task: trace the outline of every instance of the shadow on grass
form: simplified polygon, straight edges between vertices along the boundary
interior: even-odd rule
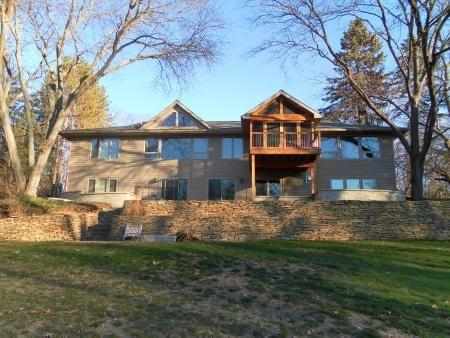
[[[176,244],[92,244],[52,243],[25,245],[21,244],[10,244],[0,245],[0,255],[17,263],[28,264],[32,255],[40,257],[39,262],[19,271],[12,270],[4,266],[0,270],[2,274],[17,280],[31,280],[38,286],[49,285],[86,292],[93,297],[99,296],[119,300],[125,297],[121,289],[106,288],[102,285],[74,284],[69,276],[58,278],[58,271],[66,269],[90,269],[108,279],[120,278],[141,286],[146,290],[159,290],[166,294],[184,292],[186,284],[192,287],[206,278],[216,276],[228,268],[234,268],[237,274],[246,275],[249,284],[262,283],[262,292],[277,293],[291,301],[313,303],[315,295],[320,295],[331,308],[338,308],[371,316],[390,326],[396,327],[406,332],[423,335],[433,335],[448,331],[448,305],[443,304],[450,296],[448,284],[450,277],[450,247],[448,242],[359,242],[353,243],[327,242],[266,241],[268,242],[222,243],[208,244],[195,242]],[[178,309],[179,324],[184,325],[192,319],[213,327],[220,321],[218,317]],[[157,316],[162,323],[169,324],[174,309],[164,306],[157,309]],[[242,323],[238,326],[223,323],[223,334],[236,334],[235,329],[250,330],[252,325]],[[126,302],[141,304],[143,299],[130,295]],[[16,256],[7,250],[9,246],[20,248],[21,253]],[[218,298],[225,297],[225,290],[217,290]],[[189,299],[196,299],[190,291],[184,294]],[[438,302],[437,309],[431,306]]]

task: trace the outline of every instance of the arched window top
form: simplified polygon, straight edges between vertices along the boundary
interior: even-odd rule
[[[173,112],[160,123],[160,126],[169,127],[196,127],[199,125],[197,121],[190,115],[184,112],[180,112],[174,111],[176,112]]]

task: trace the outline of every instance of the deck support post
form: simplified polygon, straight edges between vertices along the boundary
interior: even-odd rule
[[[314,199],[316,194],[317,193],[316,182],[316,172],[317,160],[315,159],[313,163],[313,165],[310,170],[311,182],[311,194]]]
[[[256,176],[255,159],[255,155],[251,155],[251,199],[253,202],[256,198]]]

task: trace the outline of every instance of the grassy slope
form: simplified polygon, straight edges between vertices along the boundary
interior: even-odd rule
[[[270,241],[240,243],[112,244],[50,243],[28,244],[0,243],[0,329],[5,334],[41,335],[45,334],[72,335],[166,335],[170,333],[189,336],[208,335],[218,336],[225,335],[287,336],[298,335],[349,335],[372,336],[398,334],[429,336],[444,336],[449,332],[450,294],[450,242],[407,242],[368,241],[349,243],[320,242]]]
[[[98,210],[98,206],[93,204],[72,202],[58,200],[54,200],[23,195],[16,198],[17,199],[4,200],[0,200],[0,217],[6,217],[10,215],[35,215],[46,214],[56,212],[86,212]]]

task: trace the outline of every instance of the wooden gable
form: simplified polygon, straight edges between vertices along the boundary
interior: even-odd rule
[[[210,129],[209,125],[185,106],[181,102],[177,100],[163,110],[149,121],[141,126],[140,129],[206,129]]]

